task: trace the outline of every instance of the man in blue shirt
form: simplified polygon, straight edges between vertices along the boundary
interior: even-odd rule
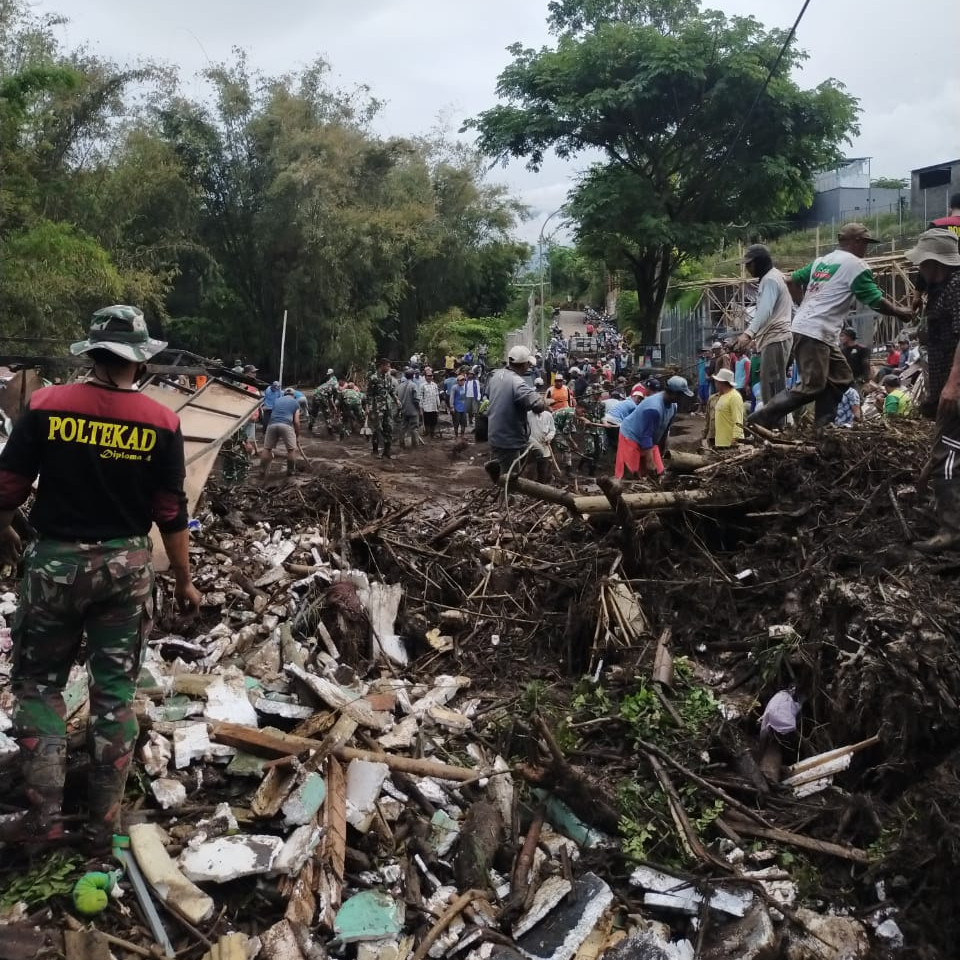
[[[265,389],[262,407],[263,409],[263,421],[264,431],[269,425],[272,413],[276,400],[282,396],[282,392],[279,381],[274,381]]]
[[[670,427],[677,413],[677,405],[681,396],[693,397],[693,393],[684,377],[675,376],[668,379],[665,390],[644,399],[620,424],[620,436],[617,449],[615,476],[621,479],[626,471],[643,476],[654,473],[659,477],[664,471],[662,453],[666,447]]]
[[[301,407],[293,388],[287,388],[274,404],[269,425],[266,430],[262,452],[261,479],[265,479],[274,456],[273,452],[278,444],[282,444],[285,450],[287,463],[287,475],[293,475],[296,470],[296,455],[298,449],[301,419]]]

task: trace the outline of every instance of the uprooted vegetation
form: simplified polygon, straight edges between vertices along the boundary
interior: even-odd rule
[[[703,474],[671,479],[672,489],[712,491],[689,507],[638,513],[630,539],[607,516],[588,520],[517,494],[475,491],[459,512],[440,517],[385,500],[372,476],[333,467],[277,490],[209,486],[194,553],[208,604],[197,624],[182,624],[169,612],[147,659],[146,738],[174,740],[197,700],[212,742],[260,755],[254,779],[239,779],[210,758],[164,772],[186,786],[187,804],[164,815],[150,791],[157,774],[142,773],[132,789],[151,822],[176,821],[173,851],[196,844],[197,823],[224,799],[235,809],[242,834],[291,835],[279,812],[303,769],[324,771],[328,798],[314,815],[323,837],[297,872],[272,880],[201,881],[223,909],[200,927],[209,939],[230,929],[261,935],[286,918],[324,940],[339,904],[373,886],[407,903],[399,930],[421,943],[459,892],[489,886],[491,868],[507,886],[481,894],[444,936],[442,956],[476,929],[487,950],[533,949],[512,927],[546,880],[609,884],[615,899],[596,924],[603,947],[617,941],[612,925],[634,929],[628,914],[666,921],[658,940],[664,950],[702,941],[703,957],[724,957],[723,938],[768,935],[767,949],[797,951],[810,937],[830,940],[816,916],[839,912],[859,944],[883,919],[894,919],[915,956],[948,957],[959,930],[949,890],[960,860],[955,814],[960,746],[960,659],[956,651],[955,562],[919,558],[906,541],[933,531],[929,508],[911,485],[930,441],[923,424],[830,435],[819,447],[771,447]],[[798,737],[783,744],[784,764],[847,747],[857,748],[819,790],[799,797],[759,767],[758,719],[772,695],[789,687],[802,706]],[[339,847],[327,822],[337,764],[387,762],[390,777],[368,820],[352,817]],[[746,914],[667,908],[655,886],[663,872],[707,889],[754,898]],[[278,732],[259,744],[210,713],[209,682],[245,687],[259,726]],[[372,627],[379,585],[400,584],[394,629]],[[264,760],[296,774],[264,797]],[[118,913],[107,924],[122,938],[138,940],[137,925]],[[425,775],[417,762],[446,765],[460,783]],[[522,855],[529,836],[542,842],[536,865]],[[435,842],[443,819],[453,819],[451,844]],[[875,937],[868,956],[881,956],[894,940]],[[397,641],[407,664],[379,655]],[[366,704],[361,711],[335,691],[349,690]],[[183,947],[201,957],[202,945],[185,933]]]

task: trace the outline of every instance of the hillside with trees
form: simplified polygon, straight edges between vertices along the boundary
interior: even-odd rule
[[[289,310],[288,350],[293,378],[312,377],[320,366],[361,364],[376,351],[413,348],[420,325],[453,309],[476,318],[502,313],[511,299],[513,277],[530,252],[512,234],[524,210],[502,187],[486,183],[478,153],[443,137],[382,138],[372,128],[381,105],[368,88],[344,90],[333,87],[325,61],[275,78],[254,71],[243,52],[205,71],[201,95],[188,96],[174,70],[148,62],[115,64],[81,48],[65,50],[56,39],[60,18],[36,15],[25,0],[1,0],[0,7],[0,335],[67,340],[83,332],[92,309],[119,300],[143,306],[153,331],[177,346],[231,361],[235,355],[275,370],[283,310]]]

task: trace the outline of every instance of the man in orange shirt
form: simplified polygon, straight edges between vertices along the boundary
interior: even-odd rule
[[[570,390],[565,384],[564,378],[561,374],[557,374],[554,379],[554,385],[546,392],[546,400],[552,413],[575,405]]]

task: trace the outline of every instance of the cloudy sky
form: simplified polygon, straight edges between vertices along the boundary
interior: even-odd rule
[[[35,9],[66,14],[71,23],[59,29],[65,44],[88,43],[99,54],[122,61],[145,56],[179,65],[186,90],[200,96],[203,88],[195,75],[209,62],[228,58],[233,46],[245,47],[253,64],[268,73],[280,73],[323,56],[342,86],[365,83],[387,104],[376,125],[384,134],[405,135],[429,130],[440,123],[456,131],[464,119],[494,104],[496,76],[510,60],[505,48],[516,40],[534,47],[550,41],[545,24],[547,0],[184,0],[34,0]],[[960,58],[935,52],[949,50],[957,30],[958,0],[924,0],[906,6],[898,0],[813,0],[798,32],[800,44],[810,55],[800,79],[807,87],[833,76],[862,102],[861,134],[849,149],[850,156],[873,156],[873,175],[904,176],[910,169],[960,157]],[[530,207],[533,217],[521,232],[535,240],[543,218],[562,203],[576,167],[552,160],[536,175],[518,163],[490,175],[508,182]],[[802,0],[709,0],[704,4],[737,15],[756,14],[767,26],[790,27],[800,8]]]

